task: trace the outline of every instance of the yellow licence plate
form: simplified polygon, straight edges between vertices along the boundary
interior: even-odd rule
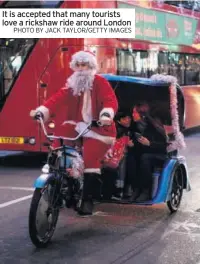
[[[24,138],[22,137],[0,137],[0,144],[24,144]]]

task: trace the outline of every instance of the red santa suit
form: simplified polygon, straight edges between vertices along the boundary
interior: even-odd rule
[[[36,110],[42,112],[44,116],[44,120],[48,119],[50,115],[56,112],[58,108],[64,105],[66,110],[65,132],[65,137],[74,137],[83,130],[87,123],[93,120],[99,120],[100,116],[105,113],[109,113],[112,120],[118,108],[117,100],[113,90],[108,81],[101,76],[95,74],[92,89],[83,92],[79,95],[73,95],[73,90],[68,87],[61,88],[61,89]],[[110,126],[104,126],[92,127],[91,131],[86,133],[83,138],[83,156],[85,168],[85,172],[90,173],[100,173],[101,162],[106,152],[114,141],[116,136],[116,130],[113,120]]]
[[[79,133],[93,120],[100,120],[104,125],[109,123],[109,126],[100,126],[94,127],[86,133],[84,133],[83,140],[83,156],[85,168],[84,175],[84,180],[81,205],[78,210],[78,214],[92,214],[93,206],[93,199],[99,196],[101,188],[101,183],[99,175],[101,172],[101,163],[107,151],[115,140],[116,134],[115,124],[114,124],[113,119],[118,107],[117,100],[115,94],[107,80],[100,76],[95,74],[97,69],[97,62],[95,56],[89,52],[85,51],[79,51],[72,56],[72,60],[70,63],[70,68],[75,72],[68,78],[66,86],[61,89],[41,106],[37,108],[35,114],[39,111],[43,113],[44,117],[44,120],[47,120],[51,114],[57,112],[58,108],[61,107],[66,110],[65,132],[59,132],[60,136],[74,137]]]

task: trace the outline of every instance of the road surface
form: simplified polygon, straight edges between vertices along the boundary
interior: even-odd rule
[[[192,191],[187,193],[185,192],[179,212],[171,216],[165,204],[150,207],[127,205],[122,206],[109,204],[105,205],[97,205],[94,216],[86,218],[79,217],[72,211],[66,209],[61,212],[56,231],[52,241],[48,248],[37,250],[32,244],[29,238],[28,231],[28,216],[31,197],[33,192],[32,187],[33,182],[40,173],[40,168],[43,164],[38,157],[32,157],[16,156],[11,158],[7,157],[1,161],[0,172],[0,264],[24,264],[28,263],[59,264],[133,264],[196,264],[200,263],[200,160],[199,156],[200,150],[200,134],[195,134],[186,138],[187,145],[187,149],[181,152],[186,156],[192,185]]]

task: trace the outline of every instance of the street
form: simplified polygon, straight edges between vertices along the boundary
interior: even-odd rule
[[[35,156],[31,157],[16,156],[12,157],[7,157],[1,161],[0,172],[0,264],[12,264],[40,263],[47,264],[72,264],[158,264],[196,264],[200,263],[200,176],[199,178],[200,164],[199,156],[200,150],[200,132],[186,137],[187,148],[181,154],[186,156],[192,188],[191,192],[184,192],[183,198],[180,209],[176,214],[170,215],[168,208],[165,204],[153,206],[115,205],[109,204],[97,205],[93,216],[85,218],[78,217],[72,210],[63,209],[60,214],[56,230],[51,243],[47,248],[38,250],[34,247],[29,238],[28,229],[28,217],[34,180],[39,176],[41,167],[44,161],[44,155],[41,159]]]

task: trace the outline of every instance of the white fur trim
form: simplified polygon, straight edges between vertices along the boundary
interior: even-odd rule
[[[180,132],[179,121],[178,107],[177,96],[177,89],[176,87],[177,81],[176,77],[168,75],[156,74],[150,77],[153,81],[162,82],[171,83],[170,88],[169,86],[170,96],[170,105],[172,121],[172,125],[175,137],[175,141],[171,142],[167,149],[168,152],[175,150],[181,149],[186,147],[183,134]]]
[[[91,92],[90,90],[86,90],[84,93],[83,98],[82,114],[83,120],[84,122],[88,123],[92,121],[92,107],[91,96]]]
[[[84,135],[83,133],[83,137],[86,137],[96,139],[106,144],[110,145],[114,143],[115,139],[115,137],[104,136],[97,133],[88,129]],[[87,124],[83,122],[78,122],[75,128],[75,130],[79,133],[80,133],[84,130],[86,129],[87,125]]]
[[[86,134],[85,137],[93,138],[98,140],[101,141],[106,144],[111,145],[114,143],[115,139],[115,137],[103,136],[93,131],[88,131],[90,132]]]
[[[76,53],[72,56],[72,59],[70,63],[70,68],[75,71],[76,69],[76,63],[79,62],[89,63],[89,67],[92,69],[97,70],[97,61],[95,55],[92,54],[88,52],[84,51],[80,51]]]
[[[113,108],[103,108],[100,113],[99,118],[100,118],[102,114],[107,113],[111,116],[111,119],[113,119],[115,114]]]
[[[36,109],[37,113],[38,111],[42,113],[44,117],[44,122],[46,122],[49,118],[50,114],[49,113],[49,109],[46,107],[42,105],[37,108]]]
[[[84,130],[86,130],[87,126],[88,125],[84,122],[78,122],[75,128],[75,130],[79,133],[80,133]],[[89,132],[89,128],[86,132],[87,134]]]
[[[155,74],[151,76],[151,78],[153,81],[160,82],[170,83],[173,84],[171,83],[177,84],[177,78],[173,76],[169,75],[157,74]]]
[[[72,120],[67,121],[69,120],[65,121],[61,124],[63,125],[66,124],[77,125],[77,122],[76,122]]]
[[[94,173],[101,174],[101,169],[99,168],[88,168],[84,170],[84,173]]]

